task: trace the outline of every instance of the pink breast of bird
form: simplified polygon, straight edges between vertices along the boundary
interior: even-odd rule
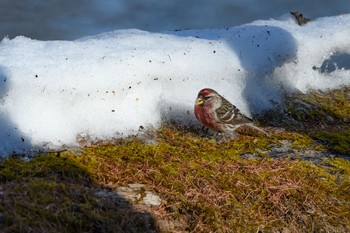
[[[199,122],[201,122],[201,123],[209,128],[216,130],[218,130],[218,128],[220,128],[214,119],[216,119],[216,117],[215,112],[212,112],[207,109],[208,107],[210,110],[210,106],[206,106],[198,105],[196,106],[195,107],[195,115]]]

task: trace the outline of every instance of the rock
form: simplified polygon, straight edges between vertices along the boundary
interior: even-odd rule
[[[162,200],[158,195],[151,193],[153,192],[147,191],[145,189],[145,185],[143,184],[139,184],[135,183],[137,184],[130,184],[129,183],[127,187],[118,187],[117,190],[117,194],[129,201],[134,203],[152,206],[158,206],[161,204]]]
[[[140,190],[146,186],[144,184],[140,184],[136,183],[134,184],[128,184],[127,186],[132,189],[136,190]]]
[[[165,220],[161,219],[157,221],[157,223],[159,227],[161,232],[186,232],[186,224],[182,222],[174,220]]]
[[[116,202],[121,206],[130,205],[128,202],[131,202],[131,204],[134,204],[150,206],[157,206],[161,205],[162,201],[162,199],[157,195],[149,191],[146,191],[145,186],[144,184],[140,184],[136,183],[134,184],[129,184],[125,187],[118,187],[116,191],[102,190],[100,190],[95,193],[97,197],[104,198],[112,199]]]
[[[159,206],[161,204],[162,200],[159,196],[152,193],[153,192],[146,191],[145,193],[146,195],[138,202],[141,204],[149,205],[154,206]]]
[[[303,14],[300,13],[296,11],[297,12],[290,12],[295,18],[299,26],[302,26],[307,23],[311,21],[309,18],[305,18],[303,15]]]
[[[334,121],[334,118],[328,115],[327,116],[327,121],[331,123],[335,122]]]

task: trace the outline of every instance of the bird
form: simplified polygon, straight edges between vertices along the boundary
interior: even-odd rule
[[[215,131],[223,133],[232,133],[238,128],[244,125],[248,126],[268,136],[270,135],[260,128],[254,125],[254,123],[252,119],[242,114],[238,108],[214,90],[209,88],[205,88],[200,90],[196,99],[194,109],[194,113],[198,121],[203,125]]]

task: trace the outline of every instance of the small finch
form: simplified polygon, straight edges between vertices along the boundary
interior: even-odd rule
[[[239,109],[219,94],[213,89],[206,88],[201,90],[198,94],[195,104],[194,108],[194,112],[196,117],[201,124],[213,130],[226,133],[234,131],[241,126],[246,125],[259,131],[268,136],[270,135],[263,130],[256,126],[254,124],[253,120],[241,113]]]

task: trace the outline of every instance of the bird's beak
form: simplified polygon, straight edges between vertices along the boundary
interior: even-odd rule
[[[198,98],[197,99],[195,103],[195,105],[202,105],[204,102],[202,98],[200,97]]]

